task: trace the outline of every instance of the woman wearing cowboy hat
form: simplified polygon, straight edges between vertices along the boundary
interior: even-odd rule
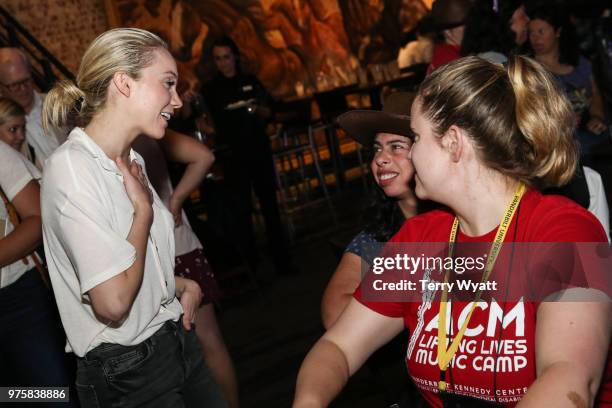
[[[324,293],[321,307],[323,325],[327,328],[331,327],[348,304],[361,280],[362,267],[371,265],[377,249],[382,243],[386,242],[398,231],[405,220],[417,214],[417,199],[412,189],[414,170],[409,154],[412,144],[410,123],[408,114],[415,94],[406,92],[396,92],[387,98],[382,111],[356,110],[344,113],[337,120],[338,124],[354,139],[364,147],[373,149],[373,156],[370,165],[372,177],[375,184],[375,201],[368,212],[369,221],[363,231],[356,235],[347,247]]]

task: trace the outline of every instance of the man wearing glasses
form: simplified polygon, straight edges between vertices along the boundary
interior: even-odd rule
[[[24,52],[16,48],[0,48],[0,94],[12,99],[24,108],[26,115],[26,135],[27,147],[24,143],[24,153],[41,171],[44,162],[59,145],[59,141],[56,135],[44,133],[41,123],[41,111],[45,94],[40,94],[34,90],[30,63]]]

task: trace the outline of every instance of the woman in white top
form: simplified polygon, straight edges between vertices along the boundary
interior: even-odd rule
[[[18,152],[25,140],[25,113],[22,107],[8,98],[0,98],[0,311],[0,386],[69,386],[73,381],[69,356],[64,351],[65,338],[50,291],[45,285],[42,278],[47,276],[34,249],[42,243],[39,185],[40,172]],[[62,402],[63,407],[72,406]]]
[[[140,134],[156,139],[162,139],[174,110],[183,105],[176,92],[177,72],[176,64],[162,39],[145,30],[121,28],[108,31],[97,37],[84,54],[75,82],[61,81],[49,92],[43,108],[43,125],[64,134],[70,133],[67,141],[47,160],[42,186],[43,235],[52,284],[67,337],[67,348],[78,356],[77,387],[82,406],[126,406],[168,407],[225,406],[204,364],[192,324],[202,293],[195,281],[173,276],[174,250],[173,218],[150,186],[144,172],[142,158],[130,148],[132,143]]]
[[[13,148],[0,140],[0,235],[0,386],[55,386],[68,387],[72,381],[69,359],[63,350],[64,338],[49,289],[44,285],[33,257],[37,256],[34,251],[41,241],[41,223],[39,201],[39,171]],[[4,133],[3,111],[0,106],[0,133]],[[64,403],[60,406],[75,406]]]
[[[25,111],[21,106],[12,100],[6,97],[0,97],[0,140],[16,150],[25,153],[22,149],[28,145],[25,143],[26,137],[26,128]]]

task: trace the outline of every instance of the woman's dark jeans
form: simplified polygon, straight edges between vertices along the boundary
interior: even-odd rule
[[[178,322],[167,321],[153,336],[136,346],[126,346],[104,343],[77,360],[78,367],[76,385],[82,408],[96,407],[170,407],[174,408],[187,407],[226,407],[226,403],[202,358],[202,352],[194,330],[185,331],[179,318]]]

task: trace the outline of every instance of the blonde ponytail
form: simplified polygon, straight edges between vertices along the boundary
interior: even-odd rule
[[[52,132],[56,134],[66,136],[71,129],[75,127],[83,124],[82,117],[83,108],[86,106],[85,93],[76,86],[73,81],[63,80],[57,83],[49,92],[45,98],[42,111],[42,125],[44,130],[48,133]]]
[[[575,122],[574,114],[570,104],[564,94],[558,87],[553,77],[536,61],[522,56],[517,56],[509,61],[508,74],[515,96],[515,114],[518,127],[531,147],[533,154],[533,175],[540,179],[545,186],[561,186],[569,182],[575,171],[578,159],[576,144],[573,137]]]

